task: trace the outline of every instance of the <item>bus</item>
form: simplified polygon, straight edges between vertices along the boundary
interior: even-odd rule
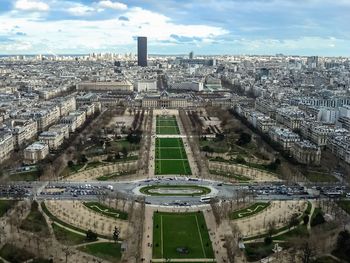
[[[200,200],[200,202],[205,203],[207,203],[211,201],[212,199],[212,197],[201,197]]]

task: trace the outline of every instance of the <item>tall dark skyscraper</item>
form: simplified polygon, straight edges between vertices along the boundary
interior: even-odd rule
[[[138,44],[138,66],[145,67],[147,66],[147,37],[139,37],[137,38]]]

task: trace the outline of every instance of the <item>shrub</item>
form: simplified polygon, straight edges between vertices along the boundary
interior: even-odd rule
[[[268,245],[272,244],[273,240],[272,237],[268,236],[264,238],[264,242],[267,246]]]
[[[97,239],[97,234],[91,230],[88,230],[86,233],[86,240],[90,242],[91,241],[96,241]]]
[[[325,220],[322,212],[318,212],[312,220],[311,222],[311,226],[314,226],[319,225],[325,223]]]

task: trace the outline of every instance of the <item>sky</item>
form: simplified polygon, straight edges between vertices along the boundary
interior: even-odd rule
[[[0,0],[0,55],[19,54],[80,54],[112,52],[117,53],[136,53],[136,36],[147,36],[149,54],[186,54],[193,50],[195,54],[211,55],[238,54],[272,55],[279,53],[291,55],[350,56],[350,0],[119,0]]]

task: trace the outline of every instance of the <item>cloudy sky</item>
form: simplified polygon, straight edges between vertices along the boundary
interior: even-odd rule
[[[184,54],[192,50],[197,54],[274,54],[278,53],[302,55],[350,56],[350,0],[119,0],[0,0],[0,54],[83,54],[95,52],[113,52],[117,53],[136,52],[136,36],[147,36],[149,40],[149,54]]]

